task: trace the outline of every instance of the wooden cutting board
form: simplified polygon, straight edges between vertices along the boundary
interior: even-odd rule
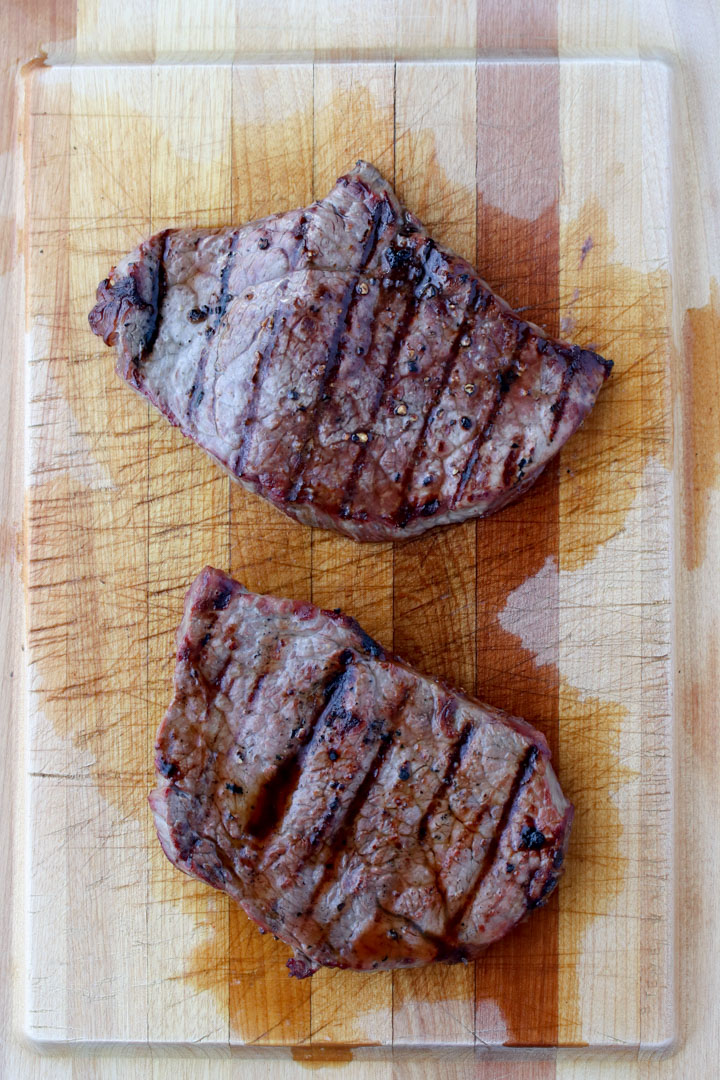
[[[673,584],[670,537],[673,478],[670,260],[669,71],[661,62],[571,61],[112,65],[36,68],[26,75],[27,411],[27,956],[26,1035],[46,1048],[82,1045],[193,1047],[338,1060],[385,1053],[466,1055],[564,1047],[609,1051],[661,1048],[673,1038],[671,645]],[[615,359],[616,369],[593,414],[526,499],[488,521],[467,523],[404,545],[363,545],[296,525],[235,485],[114,376],[113,357],[87,330],[95,286],[121,254],[166,225],[228,225],[321,197],[359,155],[375,162],[436,237],[475,262],[486,279],[529,318]],[[566,876],[551,903],[474,965],[374,974],[323,972],[301,983],[286,976],[287,947],[258,931],[225,897],[178,873],[159,851],[148,809],[154,732],[170,697],[173,639],[186,587],[206,562],[228,570],[250,588],[342,607],[375,637],[418,666],[530,720],[548,735],[564,789],[577,805]]]

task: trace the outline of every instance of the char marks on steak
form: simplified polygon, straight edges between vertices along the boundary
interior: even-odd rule
[[[433,241],[374,167],[362,161],[323,199],[306,208],[279,214],[237,228],[168,230],[143,243],[100,284],[90,327],[118,350],[118,373],[244,484],[302,523],[333,528],[357,540],[394,540],[416,535],[432,526],[495,512],[525,491],[588,414],[612,365],[594,352],[548,338],[540,328],[519,318],[480,278],[469,263]]]
[[[150,796],[160,841],[169,859],[181,869],[230,894],[256,923],[292,946],[291,974],[308,975],[321,966],[368,970],[470,960],[548,898],[561,871],[573,810],[560,790],[543,736],[530,725],[424,677],[381,648],[350,618],[303,603],[252,594],[220,571],[206,568],[190,588],[178,634],[174,698],[159,729],[156,746],[157,789]]]

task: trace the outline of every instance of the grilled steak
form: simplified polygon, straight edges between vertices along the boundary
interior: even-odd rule
[[[555,886],[563,861],[573,811],[553,774],[544,737],[529,725],[421,675],[384,650],[351,619],[301,602],[254,595],[220,571],[205,568],[189,590],[178,635],[174,698],[160,727],[156,745],[157,788],[150,797],[160,841],[169,859],[184,871],[231,895],[254,921],[292,946],[291,974],[305,977],[321,966],[368,970],[468,960],[512,928],[528,911],[543,904]]]
[[[322,201],[235,228],[164,231],[143,243],[100,284],[89,324],[117,352],[119,374],[244,484],[302,523],[333,528],[357,540],[394,540],[419,534],[432,526],[495,512],[526,490],[587,415],[612,365],[595,353],[554,340],[512,312],[466,261],[434,242],[374,167],[361,161]]]

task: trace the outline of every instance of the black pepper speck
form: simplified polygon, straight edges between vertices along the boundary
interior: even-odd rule
[[[527,826],[523,828],[521,835],[521,843],[522,847],[528,850],[541,850],[546,843],[546,839],[543,833],[533,827]]]

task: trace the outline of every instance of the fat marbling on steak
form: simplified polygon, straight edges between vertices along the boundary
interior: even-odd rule
[[[275,934],[295,950],[288,966],[296,976],[310,975],[320,966],[365,970],[470,960],[548,898],[561,870],[573,812],[554,775],[544,737],[530,725],[424,677],[377,645],[352,619],[305,603],[252,594],[219,570],[206,568],[190,588],[178,633],[174,697],[159,730],[156,745],[157,788],[150,797],[160,841],[169,859],[182,870],[228,893],[260,927]]]
[[[555,340],[511,311],[466,261],[434,242],[373,166],[360,161],[323,199],[309,206],[238,227],[165,231],[144,242],[99,285],[90,327],[118,350],[118,373],[247,487],[302,523],[336,529],[357,540],[394,540],[416,535],[433,526],[494,512],[524,492],[588,414],[612,365],[593,352]]]

